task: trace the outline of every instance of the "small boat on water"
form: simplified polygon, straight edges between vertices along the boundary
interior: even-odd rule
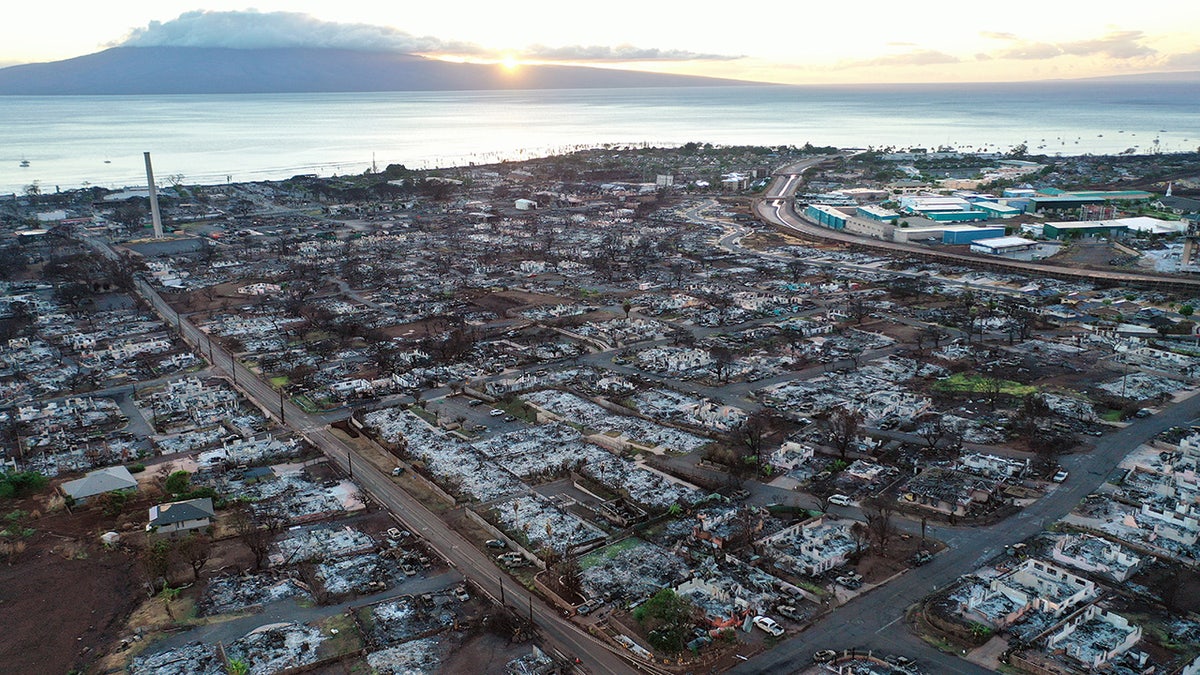
[[[30,162],[26,159],[22,159],[19,164],[20,167],[28,167],[30,166]]]

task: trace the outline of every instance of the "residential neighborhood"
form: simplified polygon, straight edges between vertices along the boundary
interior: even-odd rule
[[[155,201],[99,188],[19,197],[0,204],[0,431],[2,438],[0,620],[38,611],[45,625],[18,629],[15,643],[55,645],[54,672],[221,673],[881,672],[1200,673],[1200,486],[1199,282],[1191,275],[1199,215],[1174,196],[1199,189],[1196,155],[1079,157],[893,149],[687,145],[672,148],[597,148],[527,160],[416,171],[397,164],[358,176],[164,187]],[[39,588],[107,588],[44,605]],[[168,233],[151,234],[160,208]]]

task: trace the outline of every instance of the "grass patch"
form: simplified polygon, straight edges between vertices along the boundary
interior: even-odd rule
[[[359,651],[363,646],[363,641],[353,617],[343,614],[338,614],[328,618],[320,624],[320,629],[327,638],[320,646],[318,650],[318,656],[322,658]]]
[[[319,412],[320,408],[306,395],[301,394],[293,397],[292,401],[303,410],[307,413],[311,414]]]
[[[289,378],[285,374],[280,376],[276,376],[269,379],[271,386],[277,389],[281,388],[285,386],[289,383]]]
[[[996,380],[977,374],[956,373],[948,377],[940,380],[933,385],[934,389],[939,391],[954,392],[989,393],[998,389],[999,393],[1012,396],[1023,396],[1038,392],[1038,387],[1031,385],[1025,385],[1009,380]]]
[[[438,424],[438,419],[436,415],[418,406],[413,405],[409,407],[410,411],[436,427]]]
[[[580,565],[584,570],[589,569],[614,558],[621,552],[635,548],[643,544],[640,539],[629,537],[611,545],[596,550],[588,554],[579,560]]]
[[[829,591],[823,587],[811,582],[810,582],[801,579],[796,581],[795,585],[819,597],[824,597],[829,595]]]
[[[1109,422],[1120,422],[1122,419],[1122,410],[1107,410],[1100,415],[1100,418]]]
[[[502,410],[506,413],[531,424],[537,424],[536,411],[519,399],[515,399],[511,402],[497,401],[494,405],[495,408]]]

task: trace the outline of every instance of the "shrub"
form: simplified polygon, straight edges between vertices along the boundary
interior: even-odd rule
[[[0,498],[25,498],[42,490],[48,483],[48,478],[36,472],[27,471],[25,472],[5,472],[0,475]]]

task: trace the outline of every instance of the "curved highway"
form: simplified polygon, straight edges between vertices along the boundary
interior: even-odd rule
[[[1123,285],[1194,292],[1200,291],[1200,279],[1130,272],[1083,269],[1051,264],[1034,263],[1002,258],[988,258],[936,250],[925,246],[870,238],[819,226],[795,211],[792,199],[803,182],[802,172],[830,158],[820,157],[781,167],[775,174],[762,197],[754,203],[754,211],[761,221],[807,239],[842,243],[905,256],[913,256],[945,263],[973,266],[1037,276],[1111,283]]]

